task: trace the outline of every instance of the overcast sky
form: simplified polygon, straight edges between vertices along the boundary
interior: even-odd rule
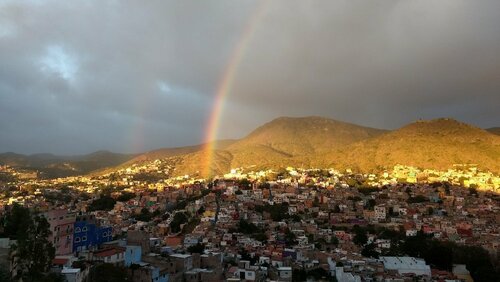
[[[188,145],[202,142],[218,84],[244,30],[259,5],[259,1],[240,0],[214,1],[111,1],[99,0],[43,1],[0,0],[0,152],[75,154],[104,149],[119,152],[136,152],[158,148]],[[220,138],[240,138],[258,126],[279,116],[302,116],[317,115],[379,128],[393,129],[420,118],[452,117],[482,127],[500,126],[500,0],[339,1],[273,0],[266,3],[243,54],[222,118]]]

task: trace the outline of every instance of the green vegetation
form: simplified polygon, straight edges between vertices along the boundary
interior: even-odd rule
[[[495,277],[500,277],[500,267],[495,263],[486,250],[478,246],[467,246],[461,245],[448,241],[438,241],[426,235],[420,230],[415,237],[406,237],[403,232],[376,226],[370,225],[363,227],[355,225],[352,231],[355,233],[353,242],[363,247],[362,251],[362,255],[376,258],[380,255],[395,256],[409,256],[422,258],[434,268],[451,271],[453,264],[465,264],[473,277],[474,281],[495,281]],[[392,247],[388,250],[383,250],[382,254],[378,253],[373,244],[366,244],[367,234],[374,234],[380,239],[389,239]]]
[[[233,233],[237,232],[249,235],[256,240],[263,242],[267,241],[268,240],[268,236],[264,233],[264,230],[263,230],[254,224],[246,220],[242,219],[241,218],[239,222],[238,223],[236,228],[231,229],[230,232]]]
[[[376,245],[372,243],[370,244],[366,244],[363,248],[361,252],[362,255],[366,257],[377,258],[379,258],[379,254],[375,249]]]
[[[407,203],[413,204],[414,203],[419,203],[428,202],[429,200],[428,198],[422,195],[416,195],[418,196],[408,198],[407,201]]]
[[[426,236],[420,231],[417,236],[407,238],[402,245],[401,251],[408,255],[423,258],[432,266],[440,269],[451,270],[453,264],[465,264],[470,272],[473,279],[477,282],[496,281],[500,275],[500,269],[498,265],[493,262],[488,252],[483,248],[476,246],[469,246],[459,245],[450,241],[444,242],[438,241]]]
[[[365,208],[369,210],[374,210],[375,204],[376,206],[376,201],[373,199],[369,199],[365,205]]]
[[[116,200],[121,202],[125,202],[130,200],[136,197],[135,193],[127,192],[122,192],[122,193]]]
[[[367,195],[377,192],[381,191],[381,188],[375,187],[358,187],[358,191],[363,194],[366,195]]]
[[[147,172],[149,173],[140,173],[134,174],[133,179],[136,181],[147,182],[151,183],[155,183],[167,177],[165,176],[167,175],[162,174]]]
[[[150,212],[148,208],[142,208],[140,213],[134,216],[135,219],[139,221],[148,222],[153,218],[160,215],[160,210],[156,210],[152,213]]]
[[[103,263],[95,266],[91,269],[89,276],[89,281],[100,282],[114,282],[131,281],[130,277],[127,275],[127,271],[124,267],[116,266],[112,264],[107,263]]]
[[[353,238],[353,243],[358,244],[356,245],[362,246],[366,244],[368,240],[367,234],[367,230],[360,227],[356,225],[357,226],[354,226],[353,230],[355,234]]]
[[[259,213],[263,213],[265,212],[269,213],[273,221],[281,221],[285,219],[289,218],[288,209],[288,203],[281,203],[283,204],[265,205],[262,206],[260,205],[255,206],[255,211]]]
[[[11,210],[6,213],[2,220],[4,231],[2,235],[18,241],[13,245],[11,250],[12,264],[18,271],[14,278],[15,280],[32,281],[49,281],[57,278],[49,274],[49,270],[53,259],[55,255],[55,249],[48,239],[50,232],[50,225],[44,217],[38,214],[33,213],[28,209],[15,204]]]
[[[185,213],[181,212],[179,212],[174,215],[174,218],[170,224],[170,229],[172,233],[177,233],[181,231],[181,226],[182,224],[186,224],[188,221],[188,217]]]
[[[93,201],[91,203],[89,206],[89,211],[95,211],[100,210],[109,211],[113,209],[116,202],[113,198],[107,195],[102,195],[100,198]]]
[[[197,253],[201,254],[203,253],[205,249],[205,245],[200,243],[196,243],[198,244],[190,246],[187,249],[187,251],[190,253]]]
[[[168,210],[180,210],[185,209],[188,204],[195,201],[200,199],[207,195],[211,192],[210,189],[203,189],[199,195],[197,195],[189,196],[188,198],[184,199],[178,199],[175,205],[171,208]]]
[[[314,282],[315,281],[324,281],[335,282],[337,281],[335,277],[330,276],[330,273],[324,269],[323,268],[319,268],[310,270],[299,269],[295,268],[297,269],[293,269],[292,280],[293,281],[308,281],[308,278],[312,278]]]

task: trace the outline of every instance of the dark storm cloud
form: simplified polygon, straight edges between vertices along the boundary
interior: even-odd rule
[[[289,1],[286,8],[273,1],[257,32],[250,49],[241,67],[231,100],[250,109],[259,108],[267,119],[284,114],[300,116],[305,115],[322,115],[376,127],[395,128],[419,118],[431,118],[449,116],[481,126],[493,126],[500,122],[500,58],[498,54],[500,50],[500,2],[496,1],[325,1]],[[248,113],[249,118],[256,114],[251,109]],[[236,105],[233,115],[240,111]],[[262,120],[258,119],[253,125],[257,125]]]
[[[134,151],[201,142],[217,85],[246,24],[259,5],[256,1],[33,1],[0,1],[0,151],[71,153],[83,153],[95,150]],[[377,127],[394,128],[416,119],[450,116],[485,127],[499,125],[500,51],[500,3],[495,1],[269,1],[245,52],[223,115],[221,137],[239,137],[272,118],[284,115],[320,115]]]

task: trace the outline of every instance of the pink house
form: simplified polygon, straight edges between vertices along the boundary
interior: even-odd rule
[[[55,247],[55,255],[67,255],[72,253],[73,243],[73,231],[76,215],[72,213],[69,213],[65,210],[52,210],[44,213],[44,215],[50,225],[50,230],[52,233],[49,239]]]

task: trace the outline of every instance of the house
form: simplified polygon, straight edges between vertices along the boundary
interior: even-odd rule
[[[126,248],[117,246],[111,246],[113,247],[108,247],[100,250],[94,251],[92,253],[92,261],[100,261],[105,263],[109,263],[113,264],[122,265],[125,263],[125,256]]]
[[[290,267],[278,267],[277,271],[278,273],[278,280],[281,281],[292,281],[292,268]]]
[[[169,256],[169,257],[174,260],[176,268],[177,269],[181,272],[187,271],[192,269],[193,267],[193,259],[192,255],[184,254],[173,254]]]
[[[67,255],[73,253],[73,242],[74,224],[76,219],[76,215],[65,210],[52,210],[42,214],[47,220],[50,226],[51,233],[49,237],[49,241],[55,246],[55,255]]]
[[[80,282],[84,281],[84,275],[81,270],[82,269],[76,268],[63,268],[61,272],[67,282]]]
[[[98,247],[102,244],[108,242],[112,240],[112,227],[108,226],[99,226],[96,222],[95,216],[91,215],[81,215],[76,217],[76,220],[74,224],[73,252],[78,252]]]
[[[142,254],[142,250],[141,246],[134,246],[128,245],[126,246],[125,259],[124,257],[125,262],[125,266],[128,267],[133,264],[138,264],[141,260]]]
[[[425,260],[417,258],[409,257],[380,257],[380,261],[384,264],[384,268],[387,270],[394,270],[401,274],[408,274],[423,275],[431,277],[431,270],[430,266],[425,263]]]
[[[374,207],[375,217],[376,220],[381,221],[385,220],[387,215],[387,211],[385,206],[381,206],[379,205]]]
[[[144,231],[138,230],[129,230],[127,233],[127,245],[141,246],[142,254],[144,255],[149,253],[150,251],[150,238],[148,233]]]
[[[127,270],[129,274],[132,278],[132,281],[157,282],[169,282],[169,274],[165,268],[160,267],[146,263],[141,263],[135,265]]]

